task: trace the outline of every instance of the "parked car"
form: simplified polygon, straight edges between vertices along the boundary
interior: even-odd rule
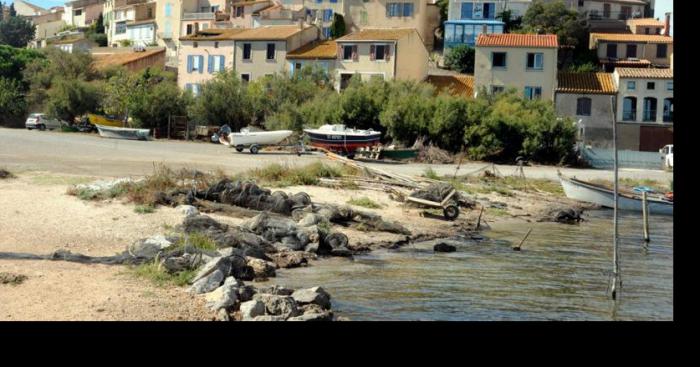
[[[664,161],[663,165],[665,169],[672,169],[673,167],[673,145],[666,145],[659,151],[661,155],[661,159]]]
[[[62,124],[59,120],[47,117],[45,114],[39,113],[30,114],[25,123],[25,125],[28,130],[35,129],[43,130],[48,129],[52,130],[60,128]]]

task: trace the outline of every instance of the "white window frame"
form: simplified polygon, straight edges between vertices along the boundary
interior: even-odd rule
[[[540,52],[528,52],[526,56],[526,70],[529,71],[540,71],[544,70],[544,54]],[[534,55],[534,64],[531,68],[528,64],[530,55]],[[540,61],[540,65],[538,68],[537,64],[537,60],[539,56]]]

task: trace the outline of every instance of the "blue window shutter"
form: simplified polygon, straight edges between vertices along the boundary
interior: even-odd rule
[[[208,69],[207,67],[208,73],[212,74],[213,72],[213,66],[214,60],[213,62],[214,57],[211,55],[209,55],[208,58]]]
[[[199,73],[202,74],[203,74],[204,70],[203,64],[204,60],[204,56],[199,55]]]
[[[187,58],[187,71],[188,73],[192,73],[193,67],[193,57],[192,55],[188,55]]]
[[[220,71],[222,71],[222,73],[225,69],[225,57],[226,56],[222,55],[220,57]]]
[[[404,3],[403,14],[403,16],[408,17],[412,16],[413,14],[413,3]]]
[[[461,19],[472,19],[473,15],[473,3],[471,2],[463,2],[461,8]]]

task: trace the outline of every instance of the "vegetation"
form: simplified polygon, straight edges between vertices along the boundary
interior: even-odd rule
[[[587,32],[580,14],[575,10],[569,9],[562,0],[550,2],[546,2],[542,0],[534,0],[526,12],[523,18],[523,30],[528,33],[547,34],[554,34],[558,35],[560,45],[579,46],[585,47]]]
[[[500,20],[505,23],[504,28],[504,33],[511,33],[520,30],[522,26],[522,22],[523,18],[522,16],[516,17],[518,18],[513,18],[512,11],[507,9],[497,15],[496,18]]]
[[[0,45],[5,44],[14,47],[23,48],[27,46],[28,42],[34,38],[35,30],[34,26],[29,20],[21,16],[11,15],[7,18],[3,18],[0,22]]]
[[[21,284],[26,280],[29,278],[25,275],[6,272],[0,272],[0,284],[9,284],[15,286]],[[2,9],[0,9],[1,13]]]
[[[255,169],[244,175],[245,178],[251,178],[257,180],[260,184],[279,187],[299,185],[317,185],[319,182],[319,178],[335,178],[352,173],[349,168],[329,165],[318,162],[301,167],[295,167],[283,166],[279,164],[271,164],[262,168]]]
[[[8,179],[16,177],[9,171],[5,169],[0,168],[0,179]]]
[[[139,214],[149,214],[154,212],[155,210],[155,208],[151,205],[138,205],[134,208],[134,212],[135,212]]]
[[[346,32],[346,27],[345,23],[344,18],[341,14],[335,13],[334,12],[333,20],[331,26],[331,38],[335,39],[336,38],[342,37]]]
[[[188,270],[179,272],[172,274],[167,272],[160,266],[158,262],[155,261],[143,264],[131,268],[137,277],[147,279],[161,287],[170,285],[181,286],[185,286],[193,279],[196,274],[196,270]]]
[[[361,197],[359,198],[354,198],[352,199],[347,201],[347,204],[373,209],[379,209],[383,206],[375,202],[367,197]]]
[[[474,74],[475,54],[475,49],[467,45],[462,44],[451,48],[445,57],[445,65],[452,70],[462,73]]]

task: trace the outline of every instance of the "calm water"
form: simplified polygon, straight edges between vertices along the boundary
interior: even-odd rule
[[[612,211],[589,211],[583,224],[572,226],[550,223],[527,223],[495,226],[483,235],[489,238],[482,241],[461,240],[455,253],[433,253],[434,242],[415,244],[396,250],[375,251],[368,255],[358,256],[353,260],[334,258],[315,262],[308,268],[282,270],[269,282],[296,288],[321,285],[332,295],[333,307],[337,315],[361,320],[673,320],[673,217],[650,217],[651,242],[646,249],[642,245],[640,215],[623,215],[620,222],[622,290],[621,299],[615,312],[608,296],[612,259]],[[534,229],[520,253],[511,250],[512,242],[518,243],[530,227]]]

